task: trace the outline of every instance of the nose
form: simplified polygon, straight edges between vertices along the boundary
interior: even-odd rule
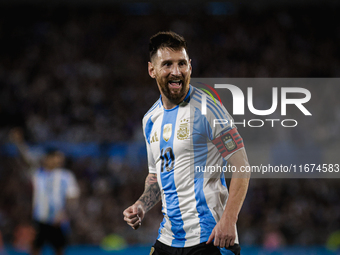
[[[179,64],[174,64],[172,70],[171,69],[171,74],[175,76],[180,76],[181,74],[180,69],[178,65]]]

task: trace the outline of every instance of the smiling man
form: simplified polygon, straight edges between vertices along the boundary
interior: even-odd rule
[[[240,249],[236,227],[236,222],[248,188],[249,174],[239,172],[241,166],[249,166],[242,139],[235,126],[228,124],[220,124],[214,127],[212,122],[215,117],[231,120],[231,117],[223,106],[215,105],[211,98],[207,98],[207,115],[202,115],[201,110],[203,92],[189,85],[192,68],[184,38],[173,32],[159,32],[150,39],[149,49],[150,53],[150,61],[148,65],[149,75],[156,80],[161,96],[145,115],[143,119],[143,127],[147,148],[149,173],[145,181],[145,190],[140,198],[123,212],[125,221],[134,229],[139,228],[146,213],[157,203],[162,199],[162,210],[164,217],[159,229],[159,235],[150,253],[154,255],[168,255],[173,254],[194,255],[240,254]],[[236,167],[237,172],[233,174],[230,184],[230,193],[229,195],[223,172],[215,173],[195,171],[196,167],[209,166],[224,166],[228,163]]]

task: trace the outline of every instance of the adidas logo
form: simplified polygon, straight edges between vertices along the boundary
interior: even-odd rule
[[[157,132],[155,132],[152,137],[151,140],[151,142],[149,143],[158,142],[159,140],[157,136]]]

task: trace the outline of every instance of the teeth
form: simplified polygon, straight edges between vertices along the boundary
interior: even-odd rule
[[[182,80],[172,80],[169,82],[178,83]]]

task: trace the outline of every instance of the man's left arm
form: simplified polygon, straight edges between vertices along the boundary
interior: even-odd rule
[[[55,216],[54,223],[52,223],[56,226],[60,226],[63,224],[68,224],[68,222],[72,219],[70,218],[75,218],[76,214],[78,210],[79,204],[78,197],[74,197],[72,198],[67,198],[66,200],[65,207],[57,213],[56,218]]]
[[[212,242],[214,239],[214,246],[225,247],[233,246],[236,236],[236,224],[238,217],[240,211],[248,189],[250,174],[245,172],[243,173],[240,171],[242,166],[243,167],[249,166],[247,155],[244,147],[243,147],[232,155],[228,160],[229,164],[236,167],[236,172],[233,173],[230,185],[229,191],[229,195],[225,209],[222,216],[220,220],[216,225],[211,234],[207,242],[207,244]]]
[[[80,189],[75,176],[70,172],[68,174],[66,191],[66,195],[65,199],[64,208],[58,212],[56,216],[54,221],[54,225],[59,226],[63,224],[63,223],[67,223],[72,217],[75,217],[77,211],[79,206]]]

